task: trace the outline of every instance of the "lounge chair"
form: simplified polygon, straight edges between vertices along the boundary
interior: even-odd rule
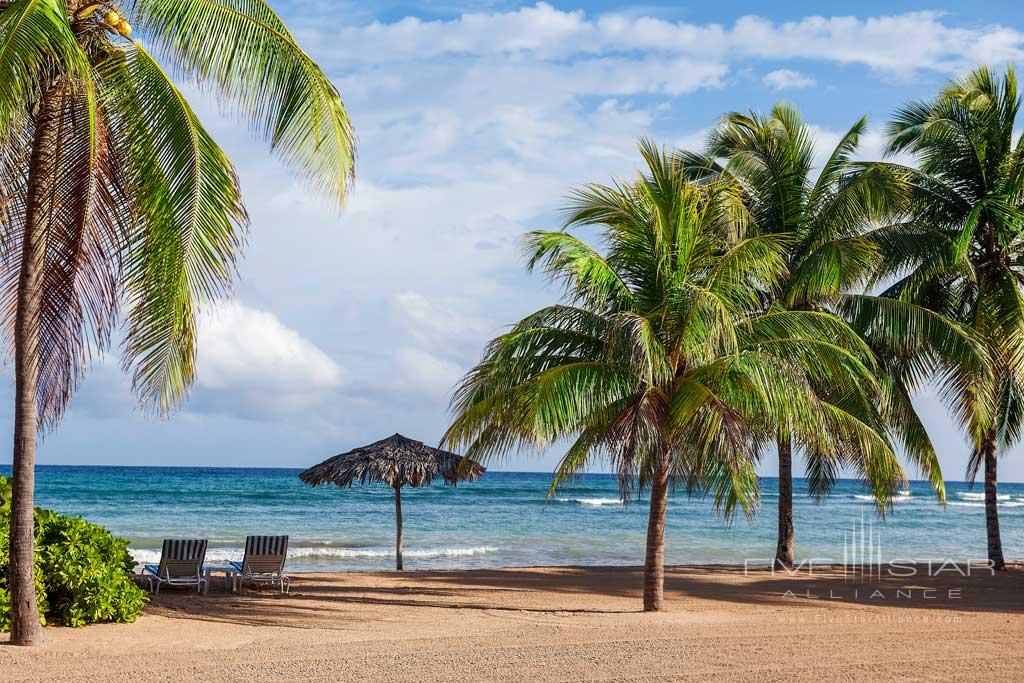
[[[208,541],[204,539],[164,539],[159,565],[145,565],[143,571],[150,593],[158,593],[162,584],[176,586],[195,586],[198,592],[205,592],[208,580],[202,575]]]
[[[290,578],[283,573],[287,553],[289,536],[250,536],[246,538],[244,558],[241,562],[229,562],[235,570],[233,590],[238,592],[243,582],[264,582],[279,586],[282,593],[288,593],[290,589]]]

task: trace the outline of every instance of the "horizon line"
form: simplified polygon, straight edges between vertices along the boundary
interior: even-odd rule
[[[40,464],[36,463],[35,468],[59,467],[68,468],[109,468],[142,469],[222,470],[237,469],[270,470],[301,470],[306,468],[299,466],[269,466],[247,465],[133,465],[111,464],[70,464],[50,463]],[[487,471],[492,473],[550,475],[554,473],[548,471],[520,470],[505,470],[488,468]],[[984,483],[945,479],[943,483],[957,483],[971,485]],[[596,475],[615,476],[612,472],[582,472],[578,475]],[[927,479],[908,479],[908,483],[920,483],[931,485]],[[777,479],[778,475],[757,475],[759,479]],[[840,477],[837,481],[861,481],[854,477]],[[999,480],[999,484],[1024,484],[1024,482]],[[9,463],[2,463],[0,468],[9,469],[13,466]],[[793,480],[802,480],[808,477],[793,476]]]

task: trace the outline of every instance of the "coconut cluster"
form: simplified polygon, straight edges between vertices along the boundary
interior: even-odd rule
[[[111,10],[105,15],[104,20],[107,26],[116,31],[122,36],[128,38],[132,32],[132,28],[130,24],[114,10]]]
[[[129,22],[113,9],[111,9],[103,16],[103,22],[109,29],[118,33],[122,36],[126,38],[130,36],[133,30]],[[79,10],[75,15],[77,20],[83,20],[87,18],[103,6],[103,3],[93,3]]]

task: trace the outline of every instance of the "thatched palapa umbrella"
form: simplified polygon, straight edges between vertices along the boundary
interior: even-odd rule
[[[345,489],[356,483],[384,483],[394,488],[397,533],[396,544],[396,569],[403,569],[402,550],[403,537],[401,501],[401,488],[406,485],[418,487],[430,484],[437,476],[443,477],[446,483],[454,486],[460,480],[475,480],[485,472],[485,467],[455,454],[434,448],[396,433],[390,437],[333,457],[300,473],[300,479],[311,486],[333,484]]]

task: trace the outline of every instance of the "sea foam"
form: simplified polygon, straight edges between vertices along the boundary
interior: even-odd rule
[[[973,501],[984,501],[986,495],[982,492],[960,492],[956,493],[956,496],[964,500]],[[1001,494],[997,494],[997,500],[1009,500],[1012,496]]]
[[[910,490],[899,490],[894,497],[896,501],[905,500],[914,496]],[[850,497],[856,500],[871,502],[875,501],[875,497],[873,495],[859,494],[854,494]]]
[[[953,501],[948,503],[951,506],[981,508],[985,508],[985,503],[976,501]],[[1000,496],[999,507],[1009,508],[1024,507],[1024,501],[1020,500],[1016,501],[1004,500]]]
[[[594,506],[617,505],[623,505],[624,501],[618,498],[583,497],[581,498],[556,498],[555,501],[562,503],[574,503],[579,505]]]

